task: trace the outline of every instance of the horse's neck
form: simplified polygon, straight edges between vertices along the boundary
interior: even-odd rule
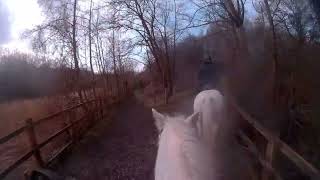
[[[185,158],[182,152],[182,142],[179,138],[179,137],[174,134],[170,134],[164,133],[159,143],[159,147],[157,156],[156,167],[156,180],[182,179],[186,179],[191,177],[187,175],[188,171],[187,166],[186,168]]]
[[[204,144],[204,142],[199,139],[197,140],[199,141],[191,141],[193,142],[188,141],[184,142],[182,146],[183,153],[184,155],[189,169],[192,173],[193,179],[197,179],[202,180],[207,179],[211,179],[212,175],[213,161],[212,157],[213,157],[212,153],[211,148],[208,144]]]
[[[156,179],[180,179],[193,180],[197,179],[200,180],[207,179],[201,176],[210,177],[208,174],[211,173],[211,162],[210,157],[212,157],[203,145],[199,140],[185,140],[173,133],[165,133],[163,138],[159,143],[158,155],[156,165]]]

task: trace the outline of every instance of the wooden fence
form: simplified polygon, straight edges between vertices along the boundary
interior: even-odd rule
[[[1,138],[0,139],[0,146],[14,139],[19,135],[25,132],[27,134],[30,146],[30,150],[24,154],[17,158],[17,160],[11,164],[8,165],[0,174],[0,179],[4,178],[11,172],[23,163],[33,156],[36,163],[38,167],[45,167],[49,165],[66,150],[78,140],[85,131],[77,133],[75,133],[75,126],[79,126],[87,122],[87,128],[91,126],[96,121],[103,118],[105,114],[105,110],[108,105],[112,105],[104,99],[100,98],[98,99],[92,100],[82,103],[76,105],[35,121],[32,119],[28,119],[25,121],[25,125],[19,128],[13,132]],[[35,130],[37,126],[53,119],[60,116],[67,117],[68,122],[66,126],[54,133],[49,136],[48,138],[41,142],[37,142],[37,131]],[[68,142],[55,153],[51,155],[49,160],[45,161],[42,157],[41,153],[41,149],[53,140],[62,135],[63,134],[68,134],[70,137]],[[75,120],[74,112],[80,108],[84,108],[85,112],[83,116]]]
[[[320,174],[319,170],[312,165],[312,164],[307,161],[300,155],[291,148],[277,136],[264,127],[255,119],[251,115],[246,112],[237,104],[235,100],[231,100],[231,104],[234,109],[241,115],[243,119],[245,119],[247,123],[249,123],[254,130],[263,136],[266,141],[266,148],[264,154],[259,151],[255,143],[241,130],[238,134],[239,136],[246,145],[248,149],[258,160],[258,161],[263,168],[261,175],[261,180],[267,180],[274,179],[281,180],[282,178],[278,172],[274,168],[273,164],[276,152],[279,152],[286,156],[289,160],[295,164],[302,172],[313,180],[320,180]]]

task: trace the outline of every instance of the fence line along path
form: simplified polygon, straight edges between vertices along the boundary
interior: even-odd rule
[[[0,179],[4,179],[7,175],[32,157],[34,157],[35,164],[39,167],[46,167],[52,163],[56,159],[64,152],[76,142],[77,142],[84,133],[90,127],[97,121],[103,119],[106,113],[107,107],[113,104],[105,98],[97,98],[99,99],[90,100],[86,102],[77,104],[77,105],[71,107],[37,120],[29,119],[25,120],[25,125],[17,129],[9,134],[5,136],[0,138],[0,146],[10,142],[14,140],[18,136],[23,133],[26,133],[30,149],[25,153],[19,156],[14,162],[10,164],[6,164],[6,167],[0,173]],[[65,118],[66,125],[46,138],[46,139],[41,142],[37,141],[37,127],[57,117]],[[67,142],[61,147],[53,153],[49,155],[50,159],[44,160],[41,149],[63,134],[67,134],[69,138]],[[77,118],[77,114],[80,110],[85,113],[81,117]]]
[[[231,103],[232,107],[237,111],[248,124],[250,124],[253,129],[259,133],[265,138],[266,142],[266,148],[263,155],[258,149],[256,144],[261,142],[253,142],[244,132],[240,131],[238,134],[243,141],[246,145],[251,153],[255,155],[259,162],[262,166],[264,168],[261,175],[261,180],[278,179],[282,179],[278,172],[274,169],[273,164],[276,152],[279,152],[283,154],[292,162],[304,173],[308,176],[313,180],[320,180],[320,171],[314,166],[291,148],[291,147],[281,140],[277,136],[272,133],[261,124],[248,113],[243,110],[236,102],[235,98],[230,98]]]

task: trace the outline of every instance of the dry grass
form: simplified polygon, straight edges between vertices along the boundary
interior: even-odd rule
[[[30,99],[26,100],[21,100],[0,104],[0,137],[4,136],[6,134],[24,125],[26,119],[31,118],[35,119],[36,120],[49,114],[58,111],[61,107],[62,102],[59,102],[59,100],[62,101],[62,99],[58,97],[50,98],[45,97],[45,98]]]
[[[19,100],[0,104],[0,138],[25,125],[27,119],[32,118],[34,122],[44,117],[80,103],[79,100],[75,94],[69,94],[69,97],[59,96],[46,97],[31,99]],[[0,144],[0,173],[24,154],[30,150],[30,145],[25,131],[23,133],[13,138],[4,144]],[[36,137],[39,144],[44,141],[49,137],[60,130],[68,124],[69,124],[67,114],[65,113],[42,123],[36,126],[35,129]],[[44,161],[46,162],[50,159],[52,155],[70,140],[69,134],[64,133],[43,147],[40,152]],[[36,164],[32,157],[29,160],[23,163],[16,169],[8,175],[5,179],[23,179],[23,173]],[[71,111],[72,116],[68,116],[74,121],[81,118],[85,113],[84,109],[78,108]],[[89,126],[89,121],[77,125],[72,128],[76,136],[77,136]],[[90,90],[86,92],[86,98],[93,99],[93,94]],[[101,96],[104,94],[101,89],[97,88],[97,95]],[[112,96],[112,93],[108,92],[107,95]]]
[[[4,136],[24,125],[26,119],[31,118],[35,121],[40,118],[41,118],[58,111],[61,110],[66,103],[64,97],[45,97],[41,98],[15,101],[0,104],[0,137]],[[25,132],[20,135],[14,138],[8,142],[4,144],[0,145],[0,172],[2,172],[7,166],[15,161],[23,154],[30,150],[30,147]],[[37,139],[40,143],[41,142],[55,132],[62,128],[65,124],[65,118],[61,116],[50,120],[40,125],[35,128]],[[51,143],[50,143],[40,152],[46,161],[54,151],[61,147],[63,143],[65,143],[67,139],[67,135],[63,135]],[[34,165],[34,162],[30,159],[20,167],[8,176],[7,179],[21,179],[21,176],[26,168],[28,168]]]

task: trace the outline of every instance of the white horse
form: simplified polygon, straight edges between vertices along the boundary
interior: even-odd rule
[[[159,130],[159,145],[155,168],[155,180],[212,180],[214,174],[212,154],[210,150],[202,140],[199,129],[198,130],[199,113],[195,113],[188,118],[180,117],[171,117],[165,116],[152,109],[153,115],[157,129]]]
[[[218,132],[225,117],[225,104],[224,99],[220,92],[216,90],[206,90],[208,91],[203,91],[197,95],[194,101],[194,114],[186,118],[182,117],[171,117],[165,116],[152,109],[155,124],[160,134],[159,139],[159,145],[156,162],[155,171],[155,180],[209,180],[216,179],[217,173],[214,172],[213,157],[215,141],[219,133]]]
[[[196,97],[194,101],[194,112],[198,112],[200,116],[200,120],[197,125],[200,132],[199,132],[201,137],[203,138],[205,142],[213,148],[217,143],[217,137],[220,135],[222,124],[226,119],[225,112],[226,114],[225,107],[225,102],[224,98],[220,92],[216,90],[206,90],[201,92],[196,96]]]

